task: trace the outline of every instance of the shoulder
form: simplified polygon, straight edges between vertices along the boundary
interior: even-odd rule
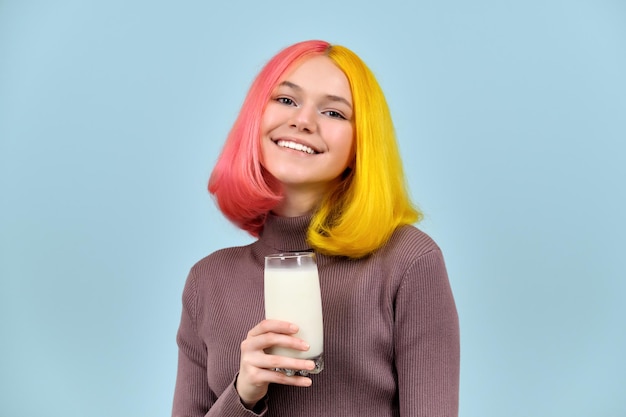
[[[250,251],[250,245],[239,246],[220,249],[204,257],[194,264],[191,269],[191,274],[204,275],[208,272],[229,268],[235,262],[240,261],[245,258]]]
[[[440,248],[434,240],[426,233],[414,226],[410,225],[406,225],[397,228],[393,233],[389,240],[378,250],[373,255],[373,260],[391,275],[400,279],[408,275],[421,275],[445,269],[444,259]]]
[[[384,247],[384,260],[386,268],[394,273],[397,278],[398,290],[398,299],[405,303],[410,303],[417,301],[424,303],[434,300],[452,300],[450,286],[444,256],[438,244],[426,233],[413,226],[404,226],[397,229]]]
[[[384,255],[413,260],[434,251],[441,252],[440,248],[434,240],[427,234],[413,225],[404,225],[396,229],[386,244],[380,250]]]
[[[198,297],[200,303],[214,302],[226,294],[237,292],[245,294],[243,290],[256,282],[257,278],[262,271],[262,267],[253,255],[251,245],[231,247],[218,250],[201,259],[191,267],[186,284],[186,291]]]

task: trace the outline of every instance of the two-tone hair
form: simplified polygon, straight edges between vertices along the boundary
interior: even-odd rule
[[[261,166],[260,122],[265,108],[275,88],[294,68],[311,56],[326,55],[345,73],[350,85],[354,109],[353,120],[356,158],[348,173],[322,200],[313,215],[307,237],[312,247],[320,253],[358,258],[368,255],[383,245],[398,226],[414,223],[423,216],[412,204],[408,193],[392,120],[384,94],[372,72],[356,54],[347,48],[322,41],[306,41],[284,48],[268,62],[255,79],[245,99],[240,112],[229,134],[209,180],[209,190],[214,196],[220,209],[229,220],[255,237],[261,233],[268,213],[280,203],[282,196],[280,184]]]

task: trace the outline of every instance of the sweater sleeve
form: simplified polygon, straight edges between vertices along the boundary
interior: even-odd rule
[[[241,402],[235,387],[235,375],[233,381],[224,392],[218,396],[210,389],[207,378],[207,355],[206,346],[199,334],[197,326],[198,306],[198,296],[195,277],[192,271],[188,278],[183,291],[182,301],[183,305],[180,324],[177,335],[177,343],[179,348],[178,359],[178,366],[172,413],[172,417],[246,417],[264,415],[268,409],[265,403],[259,414],[245,408]]]
[[[405,273],[396,298],[394,350],[398,379],[400,410],[400,416],[429,417],[458,417],[459,376],[460,354],[458,317],[442,254],[440,250],[432,250],[417,258]]]

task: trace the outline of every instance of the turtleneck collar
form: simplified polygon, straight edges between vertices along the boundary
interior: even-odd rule
[[[267,217],[263,230],[258,240],[252,245],[254,255],[261,264],[264,264],[264,257],[271,254],[289,252],[299,252],[312,251],[311,245],[307,241],[307,231],[312,218],[312,214],[296,217],[282,217],[270,213]],[[330,262],[334,262],[336,257],[322,255],[316,252],[316,257],[318,266],[324,266]]]
[[[311,250],[311,246],[307,243],[306,235],[312,216],[307,215],[296,217],[281,217],[270,213],[267,217],[264,227],[259,239],[258,243],[264,247],[264,251],[269,250],[273,253],[304,251]],[[264,253],[263,256],[267,255],[269,253]]]

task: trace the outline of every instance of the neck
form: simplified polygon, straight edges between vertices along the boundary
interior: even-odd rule
[[[321,190],[317,188],[301,189],[296,190],[290,187],[283,185],[283,199],[279,205],[272,210],[277,215],[284,217],[296,217],[305,215],[311,213],[317,206],[321,200],[325,190]]]

